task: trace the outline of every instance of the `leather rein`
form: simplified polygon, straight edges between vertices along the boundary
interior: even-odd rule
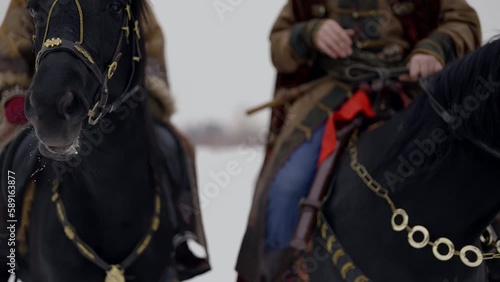
[[[425,79],[419,80],[423,91],[427,96],[432,107],[435,113],[447,124],[451,127],[455,119],[453,115],[448,112],[437,100],[434,96],[429,81]],[[456,132],[459,136],[464,138],[469,141],[477,147],[495,158],[500,159],[500,149],[494,146],[489,145],[473,136],[469,133],[463,130],[457,131]]]
[[[400,75],[408,72],[407,67],[387,68],[380,68],[368,66],[360,64],[354,64],[347,67],[345,70],[346,77],[353,81],[365,81],[377,79],[384,81],[394,78],[396,78]],[[420,83],[422,90],[427,96],[434,111],[443,121],[451,127],[455,119],[453,115],[448,112],[437,100],[434,96],[428,79],[421,79]],[[500,159],[500,148],[488,144],[476,138],[469,133],[462,130],[460,131],[456,131],[459,136],[465,138],[477,147],[495,158]],[[357,71],[362,71],[362,74],[353,74]]]
[[[48,15],[48,19],[42,46],[36,57],[36,62],[35,66],[37,71],[40,64],[47,55],[56,52],[68,52],[78,58],[92,73],[100,85],[96,97],[94,106],[88,109],[88,124],[95,125],[106,115],[114,111],[129,98],[139,90],[139,86],[131,89],[136,71],[136,64],[140,62],[142,58],[139,41],[141,37],[139,23],[131,11],[131,0],[127,0],[126,13],[123,13],[123,26],[121,30],[118,42],[111,62],[102,72],[88,50],[83,46],[84,34],[84,22],[83,13],[80,5],[79,0],[74,0],[79,12],[80,24],[80,41],[74,42],[61,38],[47,38],[50,27],[50,21],[53,11],[59,0],[54,0]],[[126,87],[122,94],[112,103],[108,105],[109,92],[108,83],[113,76],[118,67],[118,64],[122,56],[123,41],[126,39],[128,45],[131,41],[133,58],[131,64],[132,68],[130,77]],[[133,32],[131,32],[131,24],[133,27]]]

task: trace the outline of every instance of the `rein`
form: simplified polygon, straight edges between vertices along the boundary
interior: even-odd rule
[[[452,241],[444,237],[439,238],[434,241],[430,241],[430,233],[426,227],[420,225],[414,226],[410,226],[410,218],[405,209],[397,208],[389,195],[389,191],[381,186],[370,174],[364,166],[358,162],[358,153],[356,145],[358,139],[359,129],[353,135],[349,143],[348,148],[351,158],[350,166],[368,188],[378,196],[386,201],[392,211],[391,224],[394,231],[399,232],[406,231],[408,234],[408,242],[414,249],[422,249],[428,246],[432,247],[433,254],[439,261],[448,261],[455,256],[459,256],[463,264],[469,267],[477,267],[481,265],[483,261],[495,259],[500,259],[500,239],[496,244],[499,254],[489,253],[482,253],[480,249],[475,246],[471,245],[464,246],[460,251],[457,251]],[[439,249],[440,245],[446,247],[448,253],[444,254],[440,253]],[[476,255],[476,260],[471,260],[466,256],[471,253]],[[418,241],[415,238],[418,233],[422,240]]]
[[[424,93],[426,94],[433,109],[438,116],[447,124],[451,127],[455,119],[453,115],[448,112],[436,99],[433,95],[428,80],[421,80],[420,84]],[[462,130],[463,131],[457,131],[458,135],[465,138],[477,147],[490,155],[496,157],[494,158],[500,159],[500,149],[496,147],[489,145],[482,141],[476,138],[469,133]]]
[[[410,72],[406,66],[400,67],[385,68],[383,67],[375,67],[363,64],[351,64],[345,68],[345,76],[348,81],[355,82],[377,80],[386,81],[392,79],[397,79],[401,75]]]
[[[48,18],[42,45],[41,50],[38,52],[35,66],[37,71],[41,62],[48,54],[56,52],[68,52],[77,57],[93,74],[100,86],[96,98],[96,102],[93,107],[88,109],[88,124],[95,125],[106,115],[117,109],[120,105],[137,92],[139,88],[130,89],[133,83],[136,71],[136,64],[141,61],[140,45],[139,41],[141,36],[140,32],[139,23],[131,11],[131,0],[127,1],[126,12],[123,16],[123,24],[115,51],[111,62],[106,68],[104,72],[100,70],[92,56],[83,45],[84,37],[84,21],[83,14],[79,0],[74,0],[77,7],[80,21],[80,40],[76,42],[60,38],[55,38],[47,39],[50,28],[50,24],[52,13],[59,0],[54,0],[48,14]],[[113,76],[118,67],[118,64],[122,56],[123,41],[126,37],[127,44],[129,44],[129,37],[132,37],[132,50],[133,58],[131,63],[132,67],[130,78],[124,91],[116,101],[110,105],[107,105],[109,95],[108,82]],[[129,32],[133,24],[133,32]]]

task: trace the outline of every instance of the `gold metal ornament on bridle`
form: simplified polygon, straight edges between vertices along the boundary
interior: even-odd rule
[[[83,13],[79,0],[74,0],[77,7],[78,12],[79,16],[79,32],[80,34],[78,44],[83,44],[84,38],[84,20]],[[49,10],[48,16],[47,18],[47,22],[43,39],[44,44],[45,43],[47,39],[50,27],[51,20],[52,14],[55,8],[59,1],[60,0],[54,0],[54,1]]]

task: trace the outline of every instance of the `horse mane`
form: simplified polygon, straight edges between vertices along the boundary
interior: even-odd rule
[[[422,81],[428,85],[428,90],[443,107],[452,115],[462,120],[460,126],[450,126],[441,119],[430,104],[428,96],[422,91],[406,114],[406,118],[399,128],[393,141],[392,149],[377,171],[379,174],[384,167],[394,166],[395,160],[401,155],[405,156],[417,148],[413,141],[417,138],[429,138],[434,130],[439,128],[444,130],[449,137],[446,142],[437,146],[436,153],[427,158],[424,164],[420,167],[422,172],[441,163],[449,157],[456,154],[458,148],[463,148],[463,142],[469,143],[465,151],[487,158],[486,154],[461,136],[465,133],[491,146],[500,147],[500,40],[496,39],[473,52],[466,55],[463,59],[453,62],[442,71]],[[479,99],[477,95],[486,95],[491,94],[485,99]],[[472,100],[479,100],[479,104],[473,105]]]
[[[151,8],[150,4],[148,0],[136,0],[132,1],[132,12],[133,10],[135,14],[136,12],[136,17],[140,22],[149,23],[150,19],[151,12]]]
[[[146,152],[149,156],[151,164],[156,168],[162,167],[162,160],[163,155],[158,142],[158,138],[155,129],[155,119],[149,104],[146,107],[141,109],[140,108],[134,109],[142,111],[141,115],[144,120],[144,127],[147,131],[145,138],[147,144],[146,148]],[[142,28],[150,26],[153,14],[149,1],[150,0],[132,0],[132,6],[131,8],[136,18],[141,24]],[[136,75],[141,78],[139,83],[144,85],[142,91],[147,91],[145,87],[146,67],[148,57],[146,48],[145,47],[145,39],[143,36],[139,41],[143,58],[140,62],[139,72]]]

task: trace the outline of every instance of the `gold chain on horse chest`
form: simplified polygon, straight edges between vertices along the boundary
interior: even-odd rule
[[[83,257],[84,257],[98,266],[106,272],[105,282],[125,282],[125,272],[128,267],[139,258],[150,244],[153,238],[153,235],[158,231],[160,223],[161,205],[160,187],[156,184],[154,202],[154,209],[150,226],[146,234],[126,259],[120,265],[112,265],[103,260],[93,249],[80,239],[74,226],[70,224],[59,190],[60,181],[57,179],[52,182],[52,201],[55,205],[57,213],[57,217],[63,228],[66,236],[75,246]]]
[[[459,251],[455,250],[455,245],[447,238],[440,238],[431,242],[429,230],[423,226],[419,225],[411,227],[409,224],[409,216],[405,210],[397,207],[389,196],[389,191],[381,186],[370,174],[364,166],[358,162],[358,151],[356,145],[360,131],[356,131],[352,136],[349,142],[348,148],[351,158],[350,166],[357,174],[367,187],[378,196],[385,200],[390,207],[392,212],[391,224],[394,231],[399,232],[406,231],[408,234],[408,242],[414,249],[421,249],[427,246],[431,246],[433,254],[438,260],[447,261],[455,256],[460,257],[461,261],[467,266],[472,267],[478,267],[484,260],[500,259],[500,254],[488,253],[482,253],[480,249],[474,246],[470,245],[464,247]],[[472,261],[466,256],[470,253],[476,254],[477,259]],[[438,250],[440,246],[445,246],[448,251],[445,255]],[[421,234],[423,239],[419,241],[415,240],[415,234]],[[500,239],[496,244],[497,251],[500,253]]]

